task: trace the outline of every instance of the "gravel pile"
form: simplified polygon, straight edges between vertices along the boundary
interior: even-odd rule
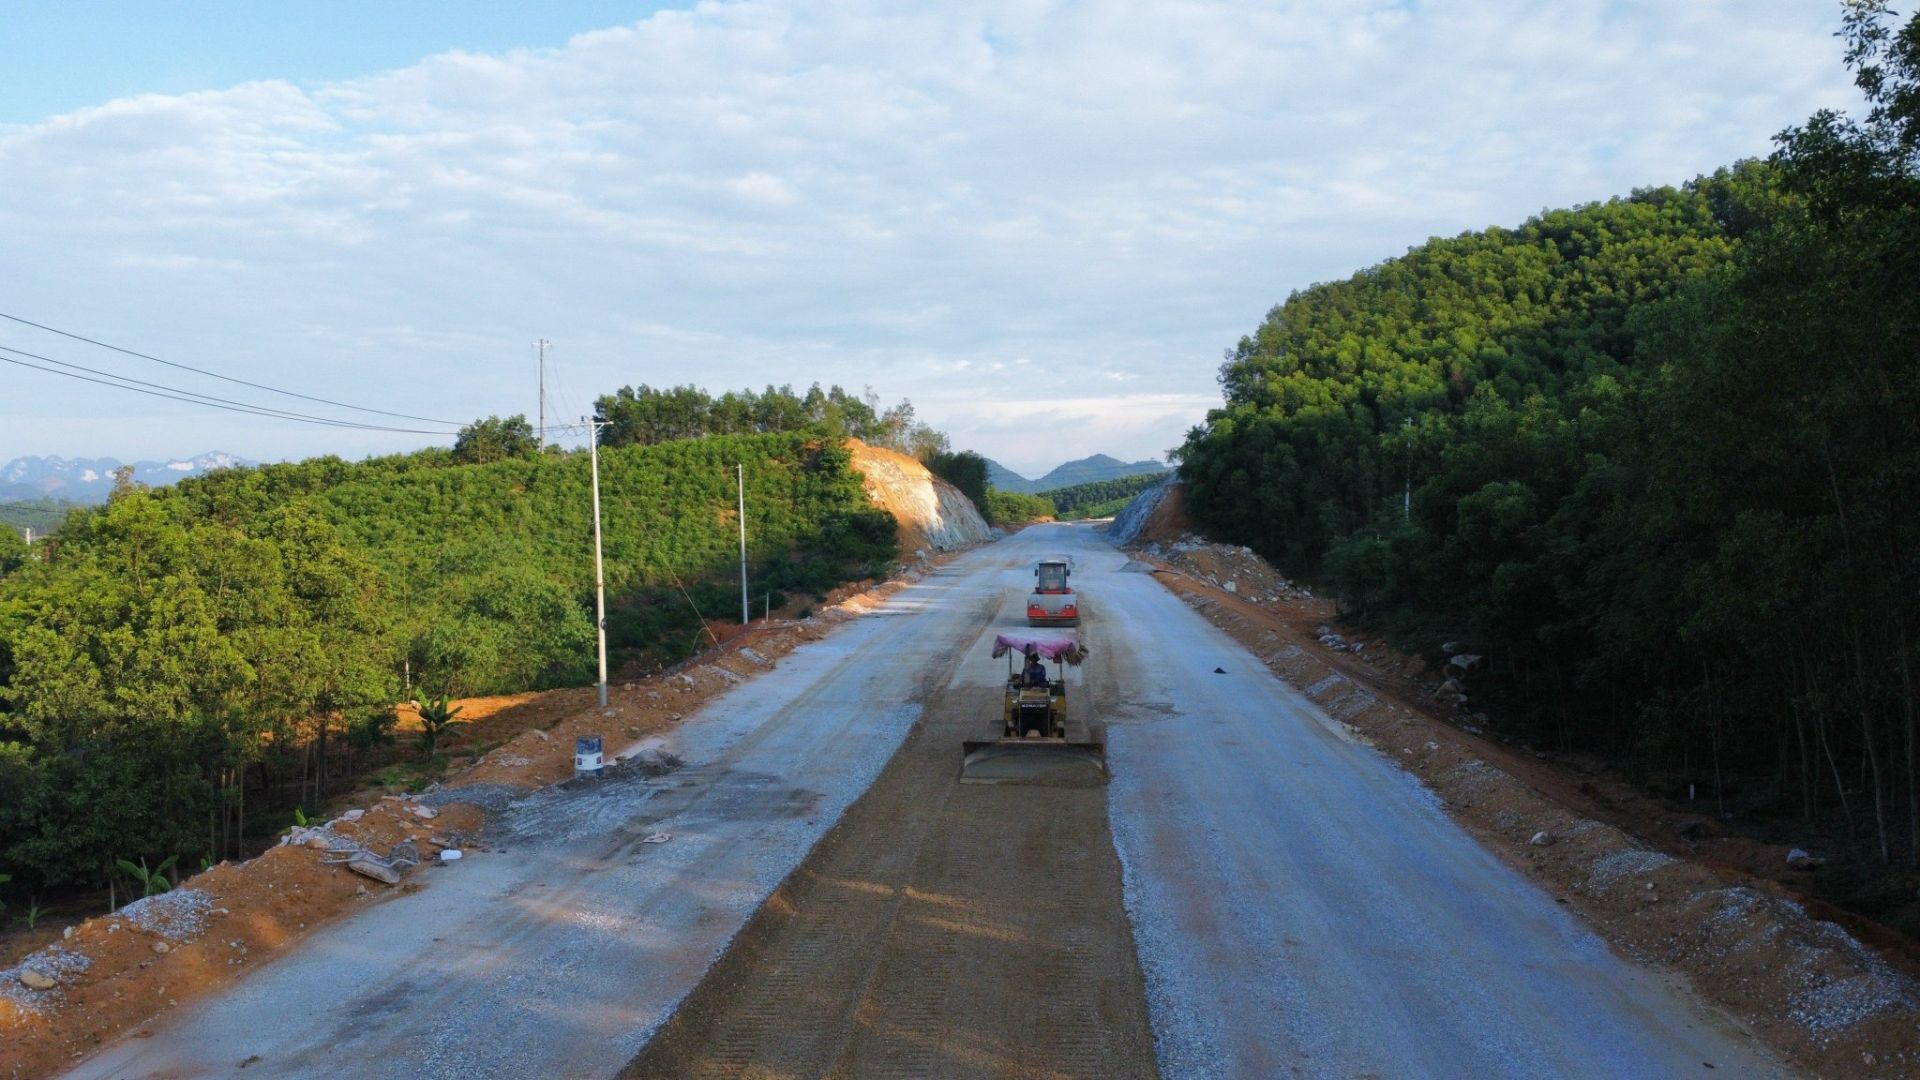
[[[39,991],[28,989],[21,981],[22,974],[30,970],[64,985],[87,970],[93,964],[90,957],[55,944],[27,956],[20,964],[0,970],[0,997],[27,1011],[40,1012],[56,991]]]
[[[182,888],[137,900],[120,909],[118,916],[135,927],[173,941],[189,940],[205,931],[207,918],[213,907],[212,897],[204,891]]]
[[[1796,957],[1789,974],[1804,987],[1789,1000],[1788,1015],[1814,1033],[1822,1034],[1844,1030],[1894,1008],[1910,1011],[1920,1008],[1920,985],[1891,968],[1882,958],[1838,925],[1809,917],[1799,904],[1768,898],[1764,901],[1776,908],[1773,924],[1786,927],[1785,937]]]
[[[1700,898],[1718,902],[1699,940],[1710,952],[1728,956],[1756,949],[1784,949],[1784,963],[1777,964],[1783,979],[1794,988],[1786,1009],[1788,1018],[1813,1034],[1825,1036],[1844,1031],[1893,1009],[1920,1009],[1920,985],[1898,972],[1840,926],[1810,917],[1801,905],[1744,885],[1711,891]]]
[[[1511,777],[1483,760],[1474,758],[1462,762],[1440,776],[1442,783],[1459,786],[1457,790],[1464,794],[1475,797],[1482,795],[1490,788],[1502,787],[1512,783]]]
[[[1191,535],[1171,543],[1150,542],[1139,549],[1146,556],[1163,561],[1194,579],[1250,601],[1268,603],[1312,596],[1310,591],[1291,582],[1250,549],[1243,546],[1216,544]],[[1363,652],[1365,643],[1344,641],[1329,633],[1327,647],[1342,651]]]
[[[319,849],[347,848],[363,846],[357,841],[334,831],[326,825],[317,826],[296,826],[289,829],[279,842],[283,846],[307,846]]]
[[[1721,901],[1718,908],[1707,923],[1710,935],[1725,930],[1739,929],[1747,925],[1747,921],[1766,903],[1766,897],[1756,889],[1744,886],[1736,886],[1717,891]]]
[[[682,768],[685,764],[682,759],[671,753],[654,747],[640,751],[629,758],[614,765],[610,771],[632,772],[647,778],[663,776]]]
[[[1914,1003],[1910,994],[1902,993],[1902,987],[1878,973],[1868,973],[1832,982],[1795,995],[1791,1000],[1788,1013],[1791,1019],[1813,1032],[1820,1033],[1843,1030],[1865,1021],[1889,1009],[1899,1007],[1911,1008]]]
[[[1675,862],[1673,858],[1661,852],[1643,849],[1628,849],[1605,854],[1594,861],[1587,884],[1589,889],[1604,890],[1623,879],[1647,874]]]

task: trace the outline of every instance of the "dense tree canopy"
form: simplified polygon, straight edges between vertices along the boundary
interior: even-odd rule
[[[984,513],[987,500],[989,466],[986,459],[973,451],[950,452],[939,449],[923,460],[933,473],[952,484],[964,494]]]
[[[10,526],[0,526],[0,576],[4,576],[25,564],[29,554],[29,546],[21,533],[17,532]]]
[[[647,445],[712,435],[757,434],[818,430],[824,434],[848,436],[871,442],[883,441],[888,433],[873,395],[857,397],[836,386],[824,391],[815,383],[803,396],[795,393],[790,386],[768,387],[762,392],[730,391],[715,397],[694,386],[659,389],[644,385],[623,388],[596,401],[596,418],[607,425],[601,437],[605,446]]]
[[[427,451],[352,464],[333,458],[216,472],[166,489],[121,492],[105,507],[78,514],[36,560],[0,540],[0,862],[23,888],[99,880],[115,857],[222,856],[239,852],[249,802],[288,788],[320,798],[338,758],[391,724],[393,704],[411,693],[468,695],[583,683],[594,677],[589,459],[585,453],[531,455]],[[750,570],[754,592],[820,591],[873,572],[894,555],[894,520],[870,505],[843,445],[802,431],[609,448],[600,455],[612,661],[643,668],[681,658],[700,645],[706,615],[738,612],[734,464],[745,464]]]
[[[906,399],[882,411],[879,397],[870,390],[857,398],[836,385],[823,392],[816,382],[802,396],[788,386],[769,386],[763,391],[728,391],[716,397],[692,385],[659,390],[646,385],[625,387],[596,401],[596,419],[607,425],[600,436],[605,446],[651,445],[667,441],[729,435],[807,432],[826,439],[851,438],[912,455],[930,466],[943,457],[952,461],[947,435],[916,419],[914,406]]]
[[[1849,58],[1870,106],[1863,121],[1824,113],[1781,136],[1776,154],[1693,181],[1425,245],[1346,280],[1296,292],[1229,353],[1220,375],[1225,399],[1180,451],[1192,511],[1216,533],[1251,544],[1295,572],[1333,579],[1349,612],[1428,643],[1464,637],[1493,661],[1475,695],[1501,704],[1500,721],[1534,739],[1603,750],[1678,791],[1692,783],[1724,805],[1835,816],[1881,858],[1920,862],[1920,774],[1914,673],[1920,658],[1920,242],[1919,17],[1896,28],[1880,3],[1848,6]]]
[[[986,504],[982,509],[985,517],[991,524],[1004,527],[1015,527],[1054,517],[1055,512],[1053,504],[1044,497],[1024,493],[1005,491],[989,487],[987,491]]]
[[[1095,481],[1042,491],[1037,494],[1052,503],[1058,515],[1064,520],[1109,516],[1117,512],[1142,491],[1167,479],[1165,473],[1142,473],[1106,480]]]
[[[459,433],[452,451],[453,460],[462,464],[482,464],[507,458],[531,456],[539,450],[539,443],[534,431],[524,415],[515,415],[508,418],[490,417],[463,428]]]

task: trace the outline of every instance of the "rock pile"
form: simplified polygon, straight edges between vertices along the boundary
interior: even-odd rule
[[[136,928],[176,942],[193,939],[205,931],[208,916],[213,908],[213,898],[206,893],[192,888],[179,888],[132,902],[119,910],[118,916]]]
[[[0,995],[19,1007],[38,1012],[45,1000],[43,996],[72,982],[91,967],[93,961],[87,956],[55,944],[31,954],[14,967],[0,970]]]
[[[1299,598],[1311,598],[1312,592],[1289,581],[1247,547],[1211,543],[1190,534],[1170,543],[1152,542],[1140,547],[1141,554],[1166,564],[1198,580],[1244,599],[1262,603],[1274,603]]]

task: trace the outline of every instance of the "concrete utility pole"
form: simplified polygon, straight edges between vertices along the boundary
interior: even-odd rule
[[[544,408],[545,404],[544,383],[544,362],[545,352],[550,343],[547,339],[537,339],[535,345],[537,350],[539,375],[538,380],[538,402],[539,432],[538,443],[539,447],[544,448],[545,440]]]
[[[738,504],[740,551],[740,567],[742,598],[742,624],[746,627],[750,622],[750,604],[748,589],[745,516],[744,509],[744,479],[743,464],[736,464],[736,470],[738,489]]]
[[[592,494],[594,561],[596,585],[596,623],[598,650],[598,703],[603,708],[608,705],[608,676],[601,518],[597,458],[597,433],[605,424],[590,417],[581,417],[589,430],[592,479]]]

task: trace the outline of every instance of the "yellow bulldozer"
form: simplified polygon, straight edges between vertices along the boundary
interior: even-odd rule
[[[1105,781],[1106,771],[1104,744],[1093,740],[1076,741],[1068,738],[1068,691],[1066,669],[1081,664],[1087,653],[1073,637],[1035,637],[1002,633],[996,637],[992,657],[1006,659],[1008,667],[1003,699],[999,739],[963,742],[962,783]]]

